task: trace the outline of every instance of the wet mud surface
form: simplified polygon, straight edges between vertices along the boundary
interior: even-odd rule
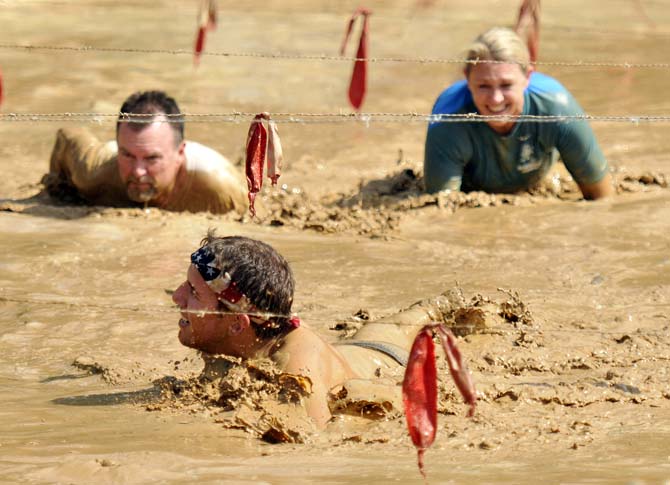
[[[579,189],[569,175],[562,175],[557,171],[539,186],[525,192],[514,194],[490,194],[482,192],[439,194],[427,194],[423,189],[423,176],[419,167],[403,169],[380,180],[361,181],[357,191],[350,193],[329,194],[321,197],[315,197],[302,190],[269,189],[259,200],[256,216],[232,214],[218,215],[213,219],[230,222],[251,223],[275,227],[287,227],[300,230],[310,230],[321,233],[348,233],[373,237],[392,236],[404,217],[419,209],[435,207],[452,213],[463,208],[499,207],[503,205],[522,206],[567,200],[575,201],[582,198]],[[42,216],[72,219],[89,216],[100,217],[145,217],[152,212],[162,217],[179,217],[179,214],[154,209],[131,209],[91,206],[66,194],[61,197],[49,197],[41,184],[33,187],[39,189],[37,194],[21,199],[0,201],[0,211],[23,213]],[[624,168],[614,173],[613,180],[617,194],[651,192],[668,188],[668,178],[666,174],[648,172],[635,174]]]
[[[618,195],[609,201],[585,202],[561,165],[542,186],[521,194],[422,194],[422,162],[425,125],[396,123],[288,124],[280,126],[287,163],[277,189],[266,184],[258,200],[258,218],[171,213],[154,209],[94,207],[51,200],[40,192],[58,122],[0,123],[0,268],[0,451],[4,480],[40,483],[263,482],[270,483],[421,482],[399,407],[399,375],[382,375],[375,383],[350,381],[331,391],[333,419],[325,431],[315,431],[298,406],[310,382],[278,372],[271,364],[200,356],[177,342],[178,317],[168,295],[184,278],[188,256],[209,227],[266,240],[288,258],[297,279],[294,311],[329,342],[347,338],[370,320],[404,324],[395,314],[428,297],[438,310],[431,317],[453,327],[478,388],[477,414],[470,420],[440,356],[439,428],[436,443],[425,455],[429,483],[536,483],[539,477],[548,482],[662,483],[670,478],[670,204],[667,123],[593,123],[594,130],[613,170]],[[4,50],[0,63],[6,92],[2,112],[114,112],[132,90],[166,88],[187,112],[345,112],[350,63],[205,56],[195,71],[188,55]],[[195,27],[195,5],[165,0],[141,7],[135,2],[0,1],[3,43],[190,49]],[[655,63],[668,40],[670,17],[660,2],[598,1],[545,6],[540,59]],[[517,2],[461,2],[372,2],[371,49],[375,57],[460,57],[460,49],[481,30],[504,18],[513,23]],[[209,39],[211,51],[336,53],[349,13],[358,5],[294,1],[241,7],[220,1],[222,27]],[[590,114],[666,114],[670,103],[657,95],[666,78],[666,70],[545,66],[544,71],[563,81]],[[455,65],[425,63],[373,63],[365,112],[428,112],[439,91],[460,75]],[[232,160],[240,159],[248,125],[195,123],[187,127],[187,137],[215,148]],[[113,125],[104,121],[86,126],[102,139],[113,137]],[[139,37],[128,30],[128,18],[142,23],[145,34]]]

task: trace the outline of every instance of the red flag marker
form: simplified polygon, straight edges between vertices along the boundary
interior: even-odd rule
[[[206,36],[207,32],[215,30],[217,25],[217,11],[216,0],[201,0],[198,15],[198,27],[194,51],[194,63],[197,67],[199,63],[200,57],[204,49]]]
[[[437,378],[434,349],[431,329],[425,328],[418,333],[412,346],[403,382],[403,401],[408,428],[411,439],[418,452],[418,467],[425,479],[425,474],[423,462],[423,456],[426,449],[432,445],[436,434],[437,422]]]
[[[275,186],[279,177],[280,178],[283,159],[283,152],[276,123],[268,118],[268,135],[267,168],[268,176],[271,180],[273,186]]]
[[[267,132],[261,121],[262,115],[255,115],[255,117],[251,124],[248,134],[246,146],[246,177],[249,191],[248,195],[250,206],[251,217],[255,216],[255,210],[254,203],[256,195],[262,187],[263,167],[265,162],[267,139]]]
[[[281,167],[283,159],[283,152],[277,128],[275,122],[271,120],[269,113],[263,112],[255,116],[252,122],[248,133],[246,145],[246,177],[249,191],[250,213],[255,217],[255,208],[254,204],[256,195],[261,190],[263,182],[263,167],[267,157],[267,173],[274,187],[281,174]],[[263,124],[263,120],[267,121],[268,126],[267,131]]]
[[[528,47],[531,62],[536,62],[538,58],[539,48],[540,16],[540,0],[523,0],[519,10],[518,19],[515,28],[516,33],[520,35],[525,40]]]
[[[352,31],[356,18],[362,15],[363,19],[363,24],[352,75],[348,93],[350,102],[355,109],[359,110],[363,102],[366,91],[367,54],[368,46],[368,18],[372,12],[366,8],[359,7],[350,18],[342,45],[341,44],[340,55],[344,55],[345,48]]]
[[[437,426],[437,378],[433,337],[435,332],[440,338],[447,358],[451,376],[454,380],[466,403],[471,405],[467,416],[471,417],[474,413],[476,402],[476,391],[469,372],[456,345],[455,338],[451,332],[441,324],[423,326],[414,340],[411,350],[403,382],[403,401],[408,430],[413,443],[417,449],[419,470],[425,479],[423,459],[425,450],[433,444],[435,438]]]

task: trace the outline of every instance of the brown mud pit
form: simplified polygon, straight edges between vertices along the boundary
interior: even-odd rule
[[[607,201],[586,203],[558,165],[558,179],[532,195],[452,194],[442,199],[420,193],[425,123],[281,123],[280,128],[286,163],[276,191],[264,185],[265,212],[256,220],[150,210],[62,205],[37,197],[58,127],[84,125],[103,141],[114,137],[112,120],[0,122],[0,289],[15,301],[0,300],[0,465],[6,482],[57,483],[306,483],[409,483],[419,479],[415,455],[402,420],[394,415],[375,420],[358,416],[370,403],[338,414],[326,433],[309,434],[309,444],[267,445],[257,432],[225,428],[214,419],[232,417],[216,405],[165,403],[159,412],[146,412],[146,406],[161,403],[156,380],[190,381],[202,372],[202,359],[177,341],[177,313],[164,291],[181,285],[189,256],[209,227],[267,241],[288,258],[297,279],[295,311],[324,338],[335,341],[365,322],[388,318],[417,300],[460,283],[473,307],[460,315],[469,323],[494,306],[475,306],[472,293],[499,304],[513,299],[496,288],[513,288],[532,312],[532,325],[486,312],[490,328],[458,338],[481,395],[475,419],[464,419],[465,408],[443,369],[440,426],[435,444],[425,455],[430,483],[663,483],[667,481],[670,434],[669,344],[670,308],[670,191],[666,190],[670,148],[667,123],[592,122],[598,141],[614,172],[619,194]],[[165,89],[187,113],[260,112],[349,113],[346,97],[352,62],[324,61],[321,56],[336,55],[347,19],[358,3],[292,0],[258,3],[220,0],[220,28],[208,36],[205,52],[276,52],[312,55],[312,60],[204,55],[195,70],[190,54],[133,52],[141,49],[189,50],[193,46],[197,2],[100,0],[0,0],[3,44],[52,45],[56,50],[4,48],[0,63],[4,84],[3,113],[115,113],[128,94],[140,89]],[[667,115],[670,99],[659,95],[667,83],[667,68],[636,68],[636,63],[656,65],[670,48],[670,11],[664,2],[543,1],[540,60],[614,62],[611,67],[543,65],[542,70],[568,87],[588,115]],[[460,58],[473,36],[497,23],[513,25],[520,1],[463,0],[410,2],[371,2],[370,56],[381,58]],[[429,113],[438,93],[462,76],[461,65],[426,62],[371,62],[364,113]],[[233,161],[243,154],[249,123],[187,123],[186,138],[211,146]],[[359,403],[356,382],[337,404]],[[120,49],[107,51],[59,49],[84,46]]]
[[[319,197],[310,196],[307,190],[294,188],[287,190],[265,188],[258,197],[256,216],[231,214],[223,215],[204,215],[212,220],[287,227],[324,233],[350,233],[372,237],[392,236],[404,218],[418,210],[435,207],[452,213],[465,208],[499,207],[504,205],[525,206],[559,200],[575,201],[581,199],[579,188],[568,174],[556,171],[535,188],[517,194],[490,194],[482,192],[435,194],[424,194],[421,167],[415,166],[402,169],[380,180],[362,180],[356,192],[327,194]],[[97,217],[123,217],[158,216],[171,217],[176,215],[154,208],[117,208],[90,206],[68,192],[59,200],[51,198],[42,191],[24,199],[0,200],[0,211],[15,212],[41,216],[74,219],[90,216]],[[612,175],[617,194],[646,192],[668,188],[668,176],[659,172],[630,173],[626,168],[619,168]]]
[[[391,375],[386,374],[375,380],[351,379],[330,390],[330,407],[335,418],[329,427],[330,433],[318,433],[302,405],[302,399],[311,393],[311,381],[307,378],[280,372],[269,359],[247,361],[231,357],[200,354],[205,367],[195,374],[199,359],[187,358],[177,362],[169,362],[179,374],[153,379],[154,390],[160,391],[160,397],[147,391],[126,402],[136,402],[153,412],[200,413],[209,416],[224,428],[242,430],[270,443],[302,443],[320,441],[338,442],[359,441],[380,442],[390,440],[392,425],[394,439],[402,439],[404,426],[401,395],[402,367]],[[447,290],[437,297],[419,301],[399,313],[379,319],[387,324],[420,326],[430,321],[444,323],[460,336],[490,333],[501,335],[508,331],[516,334],[515,343],[524,342],[525,329],[532,327],[539,331],[527,306],[515,292],[500,290],[507,298],[498,302],[478,294],[467,300],[460,287]],[[157,372],[156,368],[144,369],[140,361],[124,367],[111,356],[96,358],[87,355],[78,357],[71,363],[74,368],[99,377],[110,387],[149,381]],[[455,393],[443,355],[438,355],[441,377],[439,411],[444,414],[457,414],[461,397]],[[356,325],[353,319],[354,326],[345,321],[335,326],[340,341]],[[376,429],[371,421],[396,422]],[[366,438],[361,435],[360,426],[366,427]],[[143,404],[150,397],[152,402]]]
[[[421,325],[430,321],[444,323],[459,336],[460,346],[473,373],[479,397],[476,415],[471,421],[465,418],[466,407],[449,376],[448,366],[438,346],[439,402],[441,426],[448,429],[449,446],[488,450],[519,445],[520,432],[526,437],[525,446],[551,442],[577,447],[605,439],[612,426],[608,419],[588,418],[579,410],[596,409],[604,416],[616,415],[620,406],[656,407],[665,405],[670,397],[670,388],[657,369],[670,363],[670,348],[663,335],[670,327],[660,328],[658,334],[644,332],[620,333],[600,337],[594,351],[587,352],[574,349],[566,354],[563,346],[546,346],[547,339],[561,338],[562,331],[546,332],[517,292],[501,288],[493,298],[477,294],[467,299],[461,287],[454,287],[435,297],[417,302],[396,314],[380,317],[378,321],[400,325]],[[330,390],[330,405],[334,418],[324,431],[318,433],[300,401],[312,391],[310,379],[280,372],[270,360],[244,361],[236,358],[201,354],[204,368],[195,374],[199,358],[176,363],[175,370],[182,370],[180,377],[167,376],[152,381],[157,391],[147,405],[145,394],[135,402],[150,412],[205,416],[224,428],[242,431],[269,443],[302,443],[340,445],[348,443],[402,443],[407,440],[401,398],[402,371],[373,380],[353,379]],[[111,386],[142,381],[155,370],[142,371],[139,363],[129,370],[113,369],[88,357],[79,357],[73,364],[76,368],[98,374]],[[331,326],[338,340],[349,336],[362,325],[360,315],[370,318],[368,311],[361,310],[349,319]],[[518,413],[537,418],[535,423],[525,422],[523,429],[510,428],[506,420],[497,418]]]

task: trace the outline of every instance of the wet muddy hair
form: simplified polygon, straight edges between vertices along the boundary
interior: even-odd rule
[[[495,61],[517,63],[520,67],[523,73],[527,74],[530,63],[530,55],[527,46],[520,36],[511,29],[499,27],[495,27],[486,31],[478,36],[469,47],[466,54],[466,60],[471,61],[483,60],[488,61]],[[473,64],[468,62],[465,66],[466,75],[470,75],[469,74]]]
[[[265,340],[286,334],[293,328],[289,322],[295,284],[292,271],[287,261],[273,248],[264,242],[241,236],[218,237],[211,228],[201,243],[201,247],[206,246],[212,250],[219,261],[225,261],[225,267],[221,270],[228,272],[236,286],[259,311],[280,315],[269,319],[265,324],[252,323],[256,334],[260,339]]]
[[[162,91],[152,91],[137,92],[128,97],[122,105],[116,126],[116,134],[118,135],[121,123],[128,123],[131,128],[136,131],[140,131],[148,126],[147,119],[136,120],[123,115],[125,113],[131,114],[154,115],[147,118],[150,120],[160,120],[161,115],[179,115],[170,117],[170,127],[174,130],[175,146],[178,146],[184,138],[184,119],[175,100]]]

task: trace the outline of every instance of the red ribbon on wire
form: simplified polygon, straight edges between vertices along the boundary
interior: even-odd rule
[[[437,377],[433,336],[435,334],[440,337],[452,377],[464,400],[470,407],[468,414],[469,418],[474,414],[476,402],[476,391],[469,372],[460,352],[457,347],[455,338],[451,332],[441,324],[424,326],[416,336],[411,349],[402,386],[403,401],[408,430],[413,443],[417,449],[419,470],[425,479],[423,458],[425,450],[433,444],[435,438],[437,426]]]
[[[539,51],[540,12],[540,0],[523,0],[519,10],[518,19],[515,28],[516,33],[524,39],[528,48],[531,62],[536,62],[538,57]]]
[[[348,94],[350,103],[358,111],[362,105],[366,92],[367,51],[368,49],[368,29],[369,25],[368,18],[372,12],[365,8],[359,7],[353,14],[349,21],[345,35],[340,51],[340,55],[344,55],[345,48],[352,31],[354,23],[359,16],[363,16],[363,24],[350,84]]]
[[[216,0],[201,0],[198,15],[198,27],[194,51],[194,63],[197,67],[199,63],[201,55],[204,49],[206,36],[207,32],[215,30],[217,25],[217,9]]]
[[[257,193],[261,191],[263,180],[263,171],[265,162],[267,157],[267,175],[275,186],[281,174],[281,169],[283,158],[283,152],[277,128],[275,122],[271,120],[269,113],[263,112],[255,116],[249,129],[246,145],[246,160],[245,169],[248,188],[248,194],[251,216],[255,216],[255,208],[254,204]],[[267,131],[263,124],[263,120],[267,121],[268,126]]]
[[[266,155],[267,137],[267,132],[262,123],[262,113],[256,116],[251,124],[248,134],[246,148],[246,177],[249,191],[248,195],[251,215],[255,217],[255,209],[254,204],[256,195],[262,187],[263,169]]]
[[[423,458],[425,450],[432,445],[436,434],[437,422],[437,377],[435,359],[434,344],[432,338],[432,333],[428,328],[424,328],[418,334],[412,346],[403,382],[403,401],[408,428],[411,439],[418,452],[418,464],[420,472],[425,477]]]

